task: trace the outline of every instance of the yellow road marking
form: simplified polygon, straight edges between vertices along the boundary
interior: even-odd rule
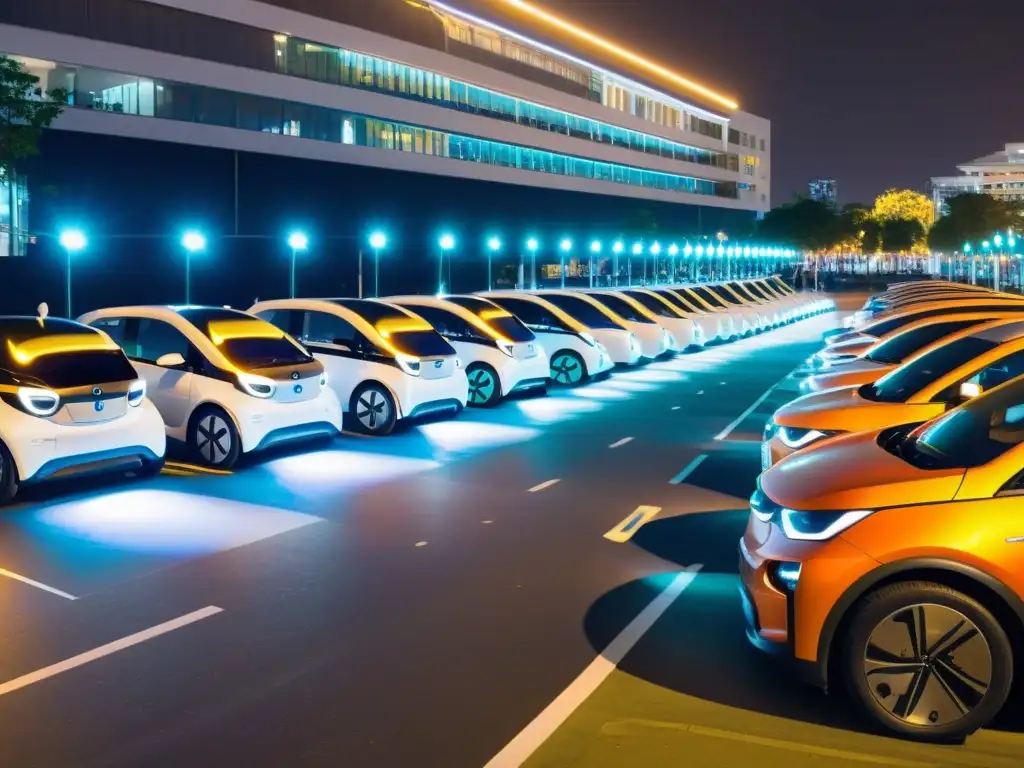
[[[208,467],[186,463],[170,461],[165,461],[165,469],[175,470],[190,473],[194,473],[216,475],[229,475],[233,474],[230,470],[220,470]]]
[[[661,511],[661,507],[647,506],[641,505],[618,525],[603,535],[605,539],[618,543],[627,543],[641,527],[652,519]]]

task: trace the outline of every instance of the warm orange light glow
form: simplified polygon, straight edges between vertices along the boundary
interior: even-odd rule
[[[243,320],[234,320],[214,321],[209,323],[209,334],[212,341],[218,346],[229,340],[235,339],[260,338],[276,339],[285,337],[285,333],[272,324],[256,319],[245,319]]]
[[[384,338],[388,338],[391,334],[396,333],[422,331],[430,331],[434,328],[426,321],[418,317],[409,316],[402,318],[389,318],[383,319],[375,325],[377,332]]]
[[[491,309],[485,309],[480,312],[481,319],[488,320],[499,318],[512,317],[512,314],[506,310],[501,308],[495,308]]]
[[[37,358],[45,355],[86,351],[94,351],[115,350],[119,348],[108,335],[100,333],[89,333],[87,334],[61,334],[49,336],[43,336],[26,340],[18,344],[8,339],[7,343],[11,356],[18,364],[25,365]]]
[[[740,105],[734,100],[720,94],[694,81],[680,75],[652,61],[619,46],[610,41],[560,18],[548,12],[521,0],[503,0],[508,4],[516,7],[525,13],[543,21],[593,45],[654,73],[694,93],[701,95],[730,110],[738,110]]]

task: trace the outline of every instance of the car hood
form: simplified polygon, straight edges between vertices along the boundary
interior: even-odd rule
[[[780,408],[773,417],[776,424],[790,427],[849,432],[887,427],[914,421],[915,408],[904,403],[881,403],[865,399],[858,394],[859,386],[846,386],[808,394],[794,400]]]
[[[868,340],[877,341],[875,337],[870,336],[859,331],[848,331],[832,336],[828,337],[827,342],[828,347],[834,347],[835,345],[842,344],[849,342]]]
[[[893,369],[895,366],[877,363],[866,360],[858,360],[843,364],[838,364],[831,372],[818,374],[808,377],[807,382],[807,389],[812,392],[819,392],[831,389],[861,385],[873,382]]]
[[[953,499],[962,482],[964,469],[922,470],[885,451],[877,442],[880,429],[839,437],[785,458],[760,477],[761,489],[773,501],[781,506],[799,510],[859,510],[948,501]]]

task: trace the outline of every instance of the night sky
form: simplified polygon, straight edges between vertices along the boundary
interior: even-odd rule
[[[1024,61],[1021,57],[1020,32],[1024,19],[1022,0],[861,0],[853,4],[818,0],[544,0],[540,4],[622,42],[694,79],[737,96],[742,108],[772,120],[773,204],[785,202],[796,192],[806,193],[806,182],[817,175],[837,178],[841,203],[867,202],[889,186],[910,187],[926,192],[930,176],[957,174],[955,165],[1001,149],[1006,142],[1024,141]]]

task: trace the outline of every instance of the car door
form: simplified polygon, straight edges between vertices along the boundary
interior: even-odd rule
[[[481,359],[481,344],[494,348],[494,342],[475,329],[466,321],[457,315],[442,308],[428,306],[410,305],[409,309],[422,317],[434,327],[454,348],[459,356],[469,364]]]
[[[192,409],[192,392],[195,375],[193,371],[200,362],[198,353],[182,332],[166,321],[149,318],[134,318],[129,324],[125,350],[141,377],[145,379],[147,387],[147,395],[157,408],[169,430],[185,428]],[[162,357],[174,353],[180,354],[185,361],[183,365],[172,367],[157,366],[156,362]]]
[[[365,358],[365,352],[361,343],[363,337],[346,319],[329,312],[310,310],[301,313],[301,326],[296,334],[297,338],[323,365],[328,374],[328,384],[335,392],[347,412],[354,390],[370,377]]]

